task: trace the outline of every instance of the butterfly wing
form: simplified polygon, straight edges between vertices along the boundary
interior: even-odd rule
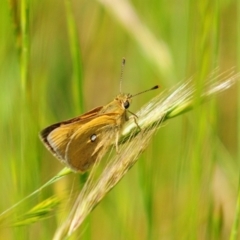
[[[40,132],[40,138],[49,151],[56,157],[61,161],[65,162],[65,154],[67,145],[69,142],[72,135],[75,132],[84,125],[89,122],[99,114],[99,112],[102,108],[103,107],[98,107],[78,117],[54,124],[44,129]]]
[[[79,128],[71,137],[66,149],[65,158],[67,163],[69,167],[75,171],[85,172],[87,170],[100,158],[104,155],[108,148],[114,141],[119,130],[116,124],[116,118],[120,115],[111,113],[112,114],[104,114],[97,117],[92,120],[84,125],[84,128]]]

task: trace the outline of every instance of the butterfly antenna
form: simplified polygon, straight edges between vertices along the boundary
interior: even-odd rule
[[[120,81],[120,93],[122,93],[122,86],[123,74],[124,68],[126,61],[126,60],[124,57],[122,60],[121,70]]]
[[[131,98],[146,92],[157,89],[161,86],[157,85],[147,90],[143,91],[131,96]]]

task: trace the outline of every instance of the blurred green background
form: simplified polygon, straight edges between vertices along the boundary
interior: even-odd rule
[[[44,147],[38,137],[38,132],[52,123],[74,117],[97,106],[105,104],[112,100],[118,93],[122,57],[126,58],[123,80],[123,91],[133,94],[159,84],[163,91],[193,76],[197,83],[205,82],[207,75],[217,68],[222,72],[231,68],[239,69],[240,42],[240,2],[236,0],[171,1],[155,0],[146,1],[88,0],[68,1],[2,0],[0,6],[0,138],[1,153],[0,176],[0,212],[4,211],[34,191],[59,172],[63,167]],[[137,163],[118,185],[112,190],[90,215],[86,222],[71,239],[123,239],[230,239],[239,239],[236,235],[231,235],[233,229],[237,202],[240,152],[239,137],[239,87],[237,85],[195,110],[170,121],[161,128]],[[69,213],[71,204],[82,185],[79,175],[72,174],[51,186],[16,208],[9,214],[1,215],[0,239],[52,239],[55,231]],[[31,208],[51,196],[55,196],[60,203],[47,215],[40,213],[34,223],[16,227],[10,225],[26,218],[21,219]],[[137,97],[131,106],[131,111],[135,112],[146,102],[159,92],[155,91]]]

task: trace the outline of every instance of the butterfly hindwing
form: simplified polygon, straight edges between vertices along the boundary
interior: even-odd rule
[[[97,159],[97,157],[101,157],[101,153],[105,153],[110,145],[114,142],[118,130],[116,127],[116,119],[112,115],[116,114],[104,114],[95,118],[90,122],[85,124],[83,128],[79,128],[71,137],[66,149],[65,156],[66,162],[70,167],[76,171],[84,172],[90,168],[94,164]]]

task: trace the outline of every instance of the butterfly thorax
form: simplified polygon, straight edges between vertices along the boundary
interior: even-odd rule
[[[131,101],[131,95],[129,94],[119,94],[115,99],[105,106],[103,107],[99,113],[102,114],[111,113],[115,113],[121,115],[125,113],[127,108],[129,108]]]
[[[131,101],[131,94],[126,94],[122,93],[117,96],[116,97],[115,99],[105,106],[99,111],[99,115],[104,114],[116,115],[114,117],[118,123],[116,124],[118,125],[123,124],[126,120],[127,122],[128,118],[126,110],[127,109],[129,108]]]

